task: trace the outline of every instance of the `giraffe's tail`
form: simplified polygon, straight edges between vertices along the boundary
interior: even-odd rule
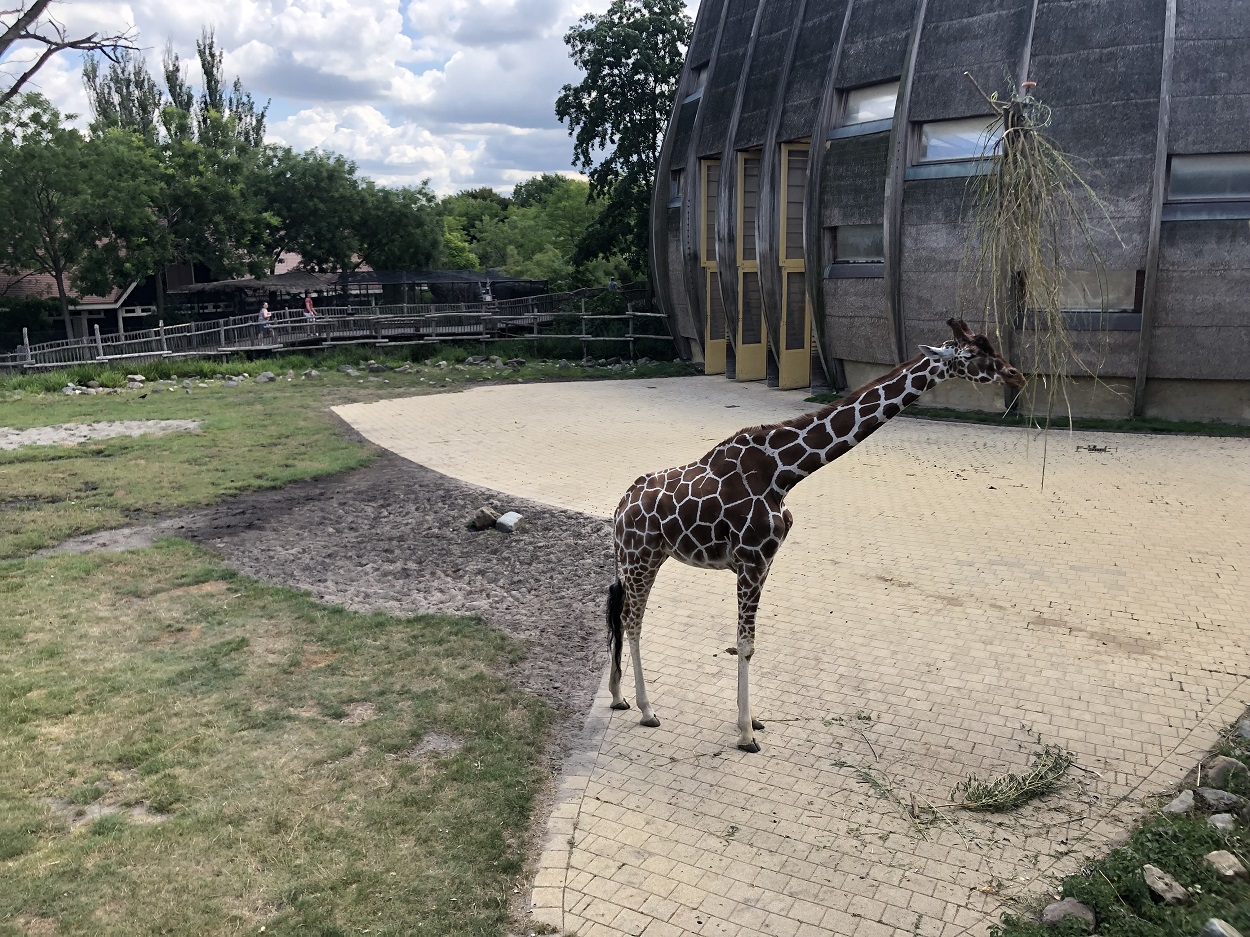
[[[612,674],[619,682],[619,677],[622,671],[621,664],[622,646],[623,642],[622,619],[625,592],[623,586],[618,578],[609,588],[607,607],[607,621],[612,664]]]

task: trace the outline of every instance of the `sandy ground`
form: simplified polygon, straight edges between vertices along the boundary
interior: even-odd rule
[[[0,450],[11,450],[34,445],[75,445],[84,441],[124,436],[161,435],[179,431],[194,431],[199,429],[201,422],[197,420],[134,420],[130,421],[110,421],[85,424],[72,423],[21,430],[0,426]]]

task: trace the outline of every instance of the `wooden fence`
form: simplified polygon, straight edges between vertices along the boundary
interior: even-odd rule
[[[207,357],[348,345],[406,345],[472,341],[484,344],[497,341],[561,339],[581,341],[584,356],[595,342],[627,343],[632,357],[635,339],[672,340],[664,314],[635,312],[631,304],[623,315],[588,315],[585,302],[603,290],[586,290],[477,304],[433,304],[322,308],[314,320],[306,320],[300,310],[276,310],[265,328],[254,315],[169,325],[118,335],[101,335],[97,325],[91,337],[32,344],[25,342],[14,352],[0,355],[0,370],[35,370],[60,368],[80,363],[103,363],[197,356]],[[625,328],[595,327],[593,322],[622,322]],[[620,330],[623,334],[595,334]]]

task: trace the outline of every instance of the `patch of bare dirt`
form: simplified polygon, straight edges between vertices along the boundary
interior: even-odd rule
[[[432,732],[426,734],[415,746],[401,753],[386,756],[394,760],[417,761],[423,757],[432,754],[449,754],[460,750],[464,744],[463,740],[440,733]]]
[[[98,802],[87,805],[76,805],[65,798],[43,798],[43,803],[65,822],[71,830],[76,830],[102,817],[112,815],[121,815],[134,822],[145,823],[158,823],[166,819],[165,815],[151,811],[145,803],[127,805]]]
[[[129,421],[109,421],[86,424],[63,424],[19,430],[0,426],[0,450],[10,450],[32,445],[75,445],[80,442],[124,436],[161,435],[172,432],[198,430],[201,424],[200,420],[133,420]]]

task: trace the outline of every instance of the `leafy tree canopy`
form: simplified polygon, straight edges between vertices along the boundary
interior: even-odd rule
[[[620,250],[637,270],[647,269],[648,211],[662,139],[681,75],[684,54],[693,26],[682,0],[614,0],[603,15],[585,14],[564,38],[572,59],[585,76],[577,85],[565,85],[556,101],[556,117],[567,123],[574,140],[574,165],[588,173],[592,196],[605,202],[605,210],[579,246],[578,260],[605,256]]]

